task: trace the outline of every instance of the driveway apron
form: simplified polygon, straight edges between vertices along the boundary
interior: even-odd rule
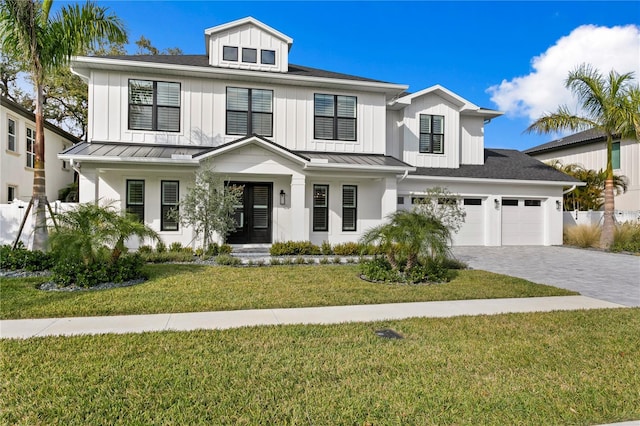
[[[472,247],[453,247],[453,254],[472,268],[509,275],[526,279],[533,282],[550,285],[575,291],[583,295],[628,306],[640,307],[640,256],[602,252],[603,251],[580,249],[558,246],[543,247],[533,246]]]

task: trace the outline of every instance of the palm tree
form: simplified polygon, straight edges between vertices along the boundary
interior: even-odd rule
[[[85,51],[93,45],[105,39],[111,42],[126,42],[127,38],[123,24],[116,16],[106,14],[107,9],[88,2],[82,6],[77,4],[64,6],[51,18],[50,13],[53,0],[1,0],[0,5],[0,50],[11,54],[29,73],[35,89],[35,114],[36,128],[34,178],[32,199],[35,207],[35,228],[33,250],[42,250],[46,248],[47,233],[45,207],[47,203],[45,185],[44,155],[45,151],[43,107],[45,78],[57,68],[68,65],[71,57]]]
[[[406,260],[405,271],[409,271],[419,263],[419,257],[425,257],[436,258],[445,257],[448,252],[448,244],[451,238],[449,229],[434,217],[422,214],[416,211],[398,211],[391,214],[388,222],[368,230],[361,238],[361,242],[366,245],[375,243],[381,247],[392,269],[398,270],[401,258]]]
[[[618,74],[614,69],[606,77],[590,65],[582,64],[570,73],[564,85],[572,91],[580,103],[583,111],[575,114],[570,111],[566,105],[560,106],[556,112],[543,115],[524,131],[528,132],[549,133],[564,130],[576,131],[591,128],[597,129],[606,136],[607,154],[606,176],[604,196],[604,219],[600,246],[608,249],[613,242],[615,226],[614,217],[614,179],[612,163],[612,144],[614,137],[626,138],[638,140],[640,136],[640,87],[632,84],[633,73]]]

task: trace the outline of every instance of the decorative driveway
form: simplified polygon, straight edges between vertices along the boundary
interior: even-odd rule
[[[587,250],[557,246],[546,247],[529,246],[477,247],[453,247],[453,254],[474,269],[479,269],[523,278],[531,281],[576,291],[583,295],[628,306],[640,307],[640,256],[602,252],[595,250]]]

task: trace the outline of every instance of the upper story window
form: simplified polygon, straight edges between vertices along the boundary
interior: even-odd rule
[[[232,46],[223,46],[223,60],[228,61],[232,61],[237,62],[238,60],[238,47]]]
[[[618,141],[612,143],[612,153],[611,157],[612,163],[612,168],[615,169],[620,169],[621,164],[620,163],[620,142]]]
[[[314,139],[353,141],[356,141],[356,120],[357,98],[353,96],[330,95],[324,94],[315,94],[314,99]]]
[[[271,65],[275,65],[275,51],[273,50],[261,50],[261,62],[262,64]]]
[[[35,141],[36,133],[34,129],[27,127],[26,130],[26,167],[31,168],[35,168]]]
[[[420,114],[419,152],[423,153],[444,154],[444,116]]]
[[[7,122],[7,150],[11,151],[16,152],[17,148],[16,147],[16,121],[8,117]]]
[[[226,114],[226,134],[231,135],[245,135],[256,134],[269,137],[273,136],[273,114],[272,110],[273,98],[273,91],[261,89],[252,89],[229,87],[227,89]]]
[[[180,106],[181,102],[180,97],[180,83],[142,80],[129,80],[129,129],[134,130],[145,130],[175,132],[180,132]]]
[[[242,62],[249,63],[257,63],[257,49],[249,48],[242,48]]]

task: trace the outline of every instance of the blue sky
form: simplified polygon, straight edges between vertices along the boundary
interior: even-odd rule
[[[621,72],[640,71],[640,2],[588,2],[470,1],[433,2],[339,1],[309,2],[133,1],[98,1],[125,21],[131,42],[144,35],[158,48],[178,47],[188,54],[204,54],[204,29],[250,15],[294,39],[289,59],[292,63],[409,85],[409,91],[417,91],[435,84],[440,84],[479,106],[505,111],[506,115],[492,121],[485,129],[486,147],[525,149],[552,139],[554,137],[522,134],[532,118],[545,110],[554,110],[559,103],[575,104],[561,86],[568,70],[585,61],[593,63],[607,73],[611,67]]]

